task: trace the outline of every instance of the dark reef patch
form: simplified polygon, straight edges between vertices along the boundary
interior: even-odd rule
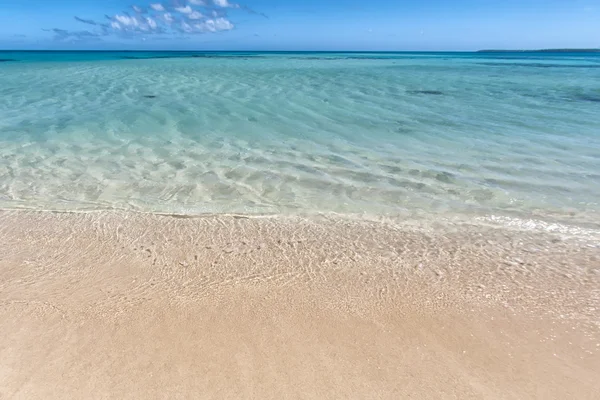
[[[439,96],[440,95],[444,95],[444,92],[435,90],[411,90],[407,93],[414,94],[433,95]]]
[[[438,173],[435,175],[435,179],[441,182],[446,183],[452,183],[454,176],[453,174],[446,172],[440,172],[442,173]]]
[[[600,93],[588,93],[584,94],[579,94],[573,98],[575,99],[573,100],[592,102],[600,103]]]

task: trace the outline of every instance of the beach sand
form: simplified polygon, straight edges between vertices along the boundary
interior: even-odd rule
[[[417,226],[328,218],[207,216],[190,218],[119,212],[65,213],[0,211],[0,399],[105,398],[257,398],[357,398],[598,399],[600,381],[600,248],[579,239],[465,224],[425,228]]]

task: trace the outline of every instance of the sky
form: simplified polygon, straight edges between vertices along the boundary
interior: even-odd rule
[[[0,0],[0,49],[91,50],[272,50],[466,51],[484,49],[595,48],[600,48],[600,0],[302,0],[140,0]]]

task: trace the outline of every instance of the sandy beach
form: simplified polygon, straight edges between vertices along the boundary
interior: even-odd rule
[[[594,399],[600,391],[600,247],[579,239],[472,225],[457,225],[436,229],[329,218],[304,219],[296,217],[251,218],[228,216],[189,218],[118,212],[65,213],[0,211],[0,399],[106,398],[257,398],[327,398]]]

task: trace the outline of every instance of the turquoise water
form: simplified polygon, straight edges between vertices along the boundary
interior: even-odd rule
[[[450,216],[532,219],[577,226],[600,227],[600,54],[497,53],[236,53],[0,52],[0,209],[24,208],[54,210],[128,209],[175,214],[232,213],[258,214],[337,213],[364,216]]]

